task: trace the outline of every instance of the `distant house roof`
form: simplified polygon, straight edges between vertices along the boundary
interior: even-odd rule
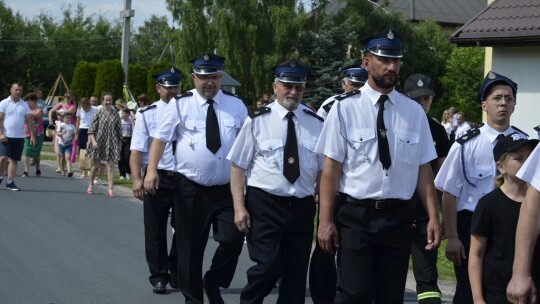
[[[401,13],[410,20],[419,21],[430,19],[434,19],[438,23],[452,26],[461,25],[466,22],[487,5],[487,0],[388,0],[388,5],[384,8],[390,12],[396,12]],[[342,0],[332,0],[327,4],[326,13],[330,15],[335,14],[346,6],[346,1]],[[383,4],[386,0],[372,0],[371,2],[377,5]]]
[[[536,0],[495,0],[454,33],[450,36],[450,41],[461,46],[510,46],[521,45],[525,43],[528,45],[540,45],[540,1]]]
[[[233,78],[227,73],[224,71],[222,71],[221,86],[234,87],[240,87],[241,85],[238,81]]]

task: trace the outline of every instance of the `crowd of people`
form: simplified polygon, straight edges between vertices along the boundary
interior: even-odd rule
[[[192,59],[194,89],[182,93],[182,74],[173,66],[152,76],[160,99],[151,104],[144,93],[138,97],[140,107],[135,111],[105,91],[97,108],[97,97],[81,98],[77,107],[71,91],[46,114],[55,127],[54,142],[59,173],[72,178],[74,153],[92,160],[81,176],[90,179],[86,194],[93,195],[98,171],[107,168],[108,197],[114,197],[114,171],[117,164],[121,179],[132,180],[133,196],[143,201],[146,261],[153,293],[167,294],[167,285],[180,290],[188,303],[204,303],[204,293],[211,303],[223,303],[220,290],[230,286],[245,241],[253,266],[247,270],[247,283],[239,295],[239,303],[261,303],[279,281],[278,303],[304,303],[310,261],[310,291],[314,303],[402,303],[410,257],[412,261],[419,303],[441,303],[442,295],[438,286],[437,249],[446,236],[446,257],[455,264],[456,290],[453,303],[534,303],[539,285],[540,250],[535,250],[540,212],[540,174],[537,141],[509,123],[516,104],[517,84],[506,76],[490,71],[482,82],[476,100],[486,114],[485,124],[468,123],[464,114],[451,107],[444,111],[440,123],[428,115],[436,95],[432,79],[426,74],[411,74],[404,83],[404,93],[396,91],[403,54],[401,34],[389,29],[360,40],[365,50],[360,64],[341,68],[343,93],[327,98],[317,111],[302,101],[310,68],[293,59],[277,63],[273,69],[272,96],[265,94],[251,112],[239,97],[220,88],[225,58],[208,52]],[[14,183],[17,164],[24,155],[24,177],[29,175],[30,158],[35,162],[36,175],[40,175],[40,152],[45,131],[42,124],[43,109],[36,91],[22,97],[22,85],[13,83],[8,97],[0,103],[0,173],[7,167],[7,189],[20,190]],[[202,263],[210,229],[218,245],[208,272],[202,273]],[[174,232],[171,248],[166,245],[169,220]],[[316,227],[316,249],[312,252],[313,233]],[[444,236],[439,217],[441,208]],[[317,225],[312,225],[317,213]]]

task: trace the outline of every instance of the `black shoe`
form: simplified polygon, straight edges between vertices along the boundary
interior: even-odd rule
[[[169,285],[172,286],[170,287],[175,289],[179,288],[178,276],[175,274],[170,274],[170,280]]]
[[[165,294],[167,291],[166,285],[162,282],[158,282],[154,284],[153,285],[153,292],[157,294]]]
[[[219,286],[213,286],[206,284],[206,281],[203,281],[203,286],[204,292],[206,295],[210,304],[224,304],[224,302],[221,296],[220,290]]]

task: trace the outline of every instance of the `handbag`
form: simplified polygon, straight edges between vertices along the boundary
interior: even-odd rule
[[[91,168],[91,159],[87,157],[86,152],[87,154],[86,149],[80,149],[79,156],[79,164],[78,166],[80,170],[90,170]]]

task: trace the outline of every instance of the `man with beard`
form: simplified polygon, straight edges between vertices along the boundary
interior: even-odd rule
[[[430,161],[437,158],[426,115],[416,102],[398,92],[394,88],[398,81],[402,55],[401,48],[401,35],[393,30],[388,30],[363,39],[364,49],[363,66],[368,72],[368,81],[357,93],[342,100],[331,109],[315,150],[325,155],[320,191],[320,208],[318,238],[322,249],[333,254],[337,247],[337,292],[334,303],[403,303],[403,298],[410,251],[412,215],[410,201],[416,189],[428,213],[426,250],[436,250],[440,242],[440,227],[438,219],[436,195]],[[336,192],[339,197],[336,204]]]
[[[176,140],[176,148],[175,153],[176,165],[174,197],[174,211],[179,267],[179,288],[186,298],[186,303],[203,303],[203,286],[210,304],[223,303],[219,287],[228,287],[232,280],[243,245],[244,237],[234,224],[234,213],[230,182],[231,162],[226,158],[247,115],[246,106],[238,97],[228,92],[220,90],[224,58],[211,53],[205,53],[191,61],[193,65],[192,77],[195,88],[169,102],[151,144],[146,176],[144,180],[144,189],[154,195],[159,184],[157,165],[163,154],[166,143]],[[201,273],[205,249],[208,239],[210,226],[212,226],[214,239],[220,243],[215,253],[210,270],[204,275],[204,281]]]
[[[517,84],[507,77],[490,71],[486,76],[477,94],[476,101],[481,103],[482,109],[486,114],[486,123],[479,128],[470,129],[452,145],[447,157],[435,178],[435,186],[443,192],[442,200],[443,220],[447,237],[446,252],[446,257],[453,262],[456,278],[456,291],[454,295],[453,303],[473,303],[472,295],[468,273],[468,256],[470,245],[470,233],[472,216],[479,199],[493,190],[496,173],[495,161],[492,154],[493,149],[499,138],[515,132],[523,133],[517,128],[510,126],[510,118],[515,108],[516,102]]]
[[[242,291],[240,303],[262,303],[264,298],[269,294],[277,279],[281,277],[278,303],[304,303],[307,271],[311,249],[313,234],[313,218],[315,214],[315,195],[318,174],[322,168],[322,158],[313,151],[324,121],[301,102],[305,87],[307,68],[297,60],[287,60],[274,67],[275,77],[273,88],[276,98],[275,102],[263,108],[244,123],[241,131],[227,158],[232,161],[231,178],[231,187],[233,194],[235,214],[235,223],[240,231],[247,235],[247,243],[250,257],[256,264],[247,271],[248,283]],[[247,187],[245,197],[243,190]]]

